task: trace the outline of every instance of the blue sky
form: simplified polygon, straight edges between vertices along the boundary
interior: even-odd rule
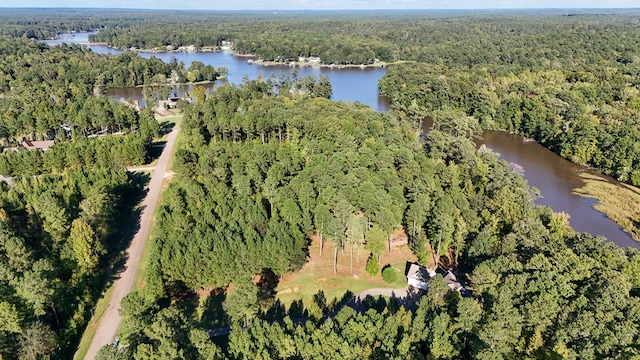
[[[25,0],[21,1],[9,0],[0,0],[0,7],[71,7],[94,8],[134,8],[191,10],[195,9],[218,10],[288,10],[311,9],[472,9],[495,8],[632,8],[640,7],[640,0],[368,0],[223,0],[212,1],[200,0],[69,0],[61,0],[57,1],[45,0]]]

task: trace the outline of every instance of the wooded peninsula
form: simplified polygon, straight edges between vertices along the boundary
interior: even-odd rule
[[[640,16],[632,10],[558,12],[551,10],[470,13],[465,11],[227,12],[7,9],[0,14],[0,210],[0,359],[83,359],[97,327],[107,320],[102,316],[128,257],[127,247],[140,224],[141,200],[147,195],[150,176],[171,130],[180,131],[157,209],[133,289],[118,305],[122,320],[116,337],[98,351],[94,359],[525,359],[640,359],[640,252],[573,229],[568,215],[535,203],[540,193],[494,151],[473,142],[487,129],[520,134],[571,161],[615,178],[637,195],[640,178]],[[408,61],[388,67],[378,90],[390,99],[390,111],[380,112],[364,104],[331,100],[332,86],[327,77],[298,77],[296,72],[233,84],[216,82],[228,69],[200,62],[164,61],[127,51],[115,55],[97,54],[81,44],[47,45],[43,40],[80,32],[94,32],[88,39],[120,49],[175,49],[185,46],[219,51],[222,47],[277,63],[312,58],[325,65],[364,65]],[[143,87],[143,102],[107,96],[107,88]],[[631,236],[640,235],[640,213],[636,204],[624,209]],[[423,287],[407,286],[410,265],[430,274]],[[175,96],[175,89],[190,85],[188,96]],[[195,82],[213,82],[212,91]]]

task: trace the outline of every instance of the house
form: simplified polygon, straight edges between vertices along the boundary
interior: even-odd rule
[[[44,151],[48,150],[50,147],[54,145],[54,141],[50,140],[51,141],[34,141],[24,140],[21,144],[25,149],[29,150],[40,149]]]
[[[428,283],[436,274],[434,271],[422,266],[415,264],[411,264],[407,273],[407,279],[408,285],[424,290],[428,290]]]
[[[409,286],[424,290],[428,290],[430,281],[438,274],[440,274],[445,282],[451,290],[459,292],[463,297],[470,296],[469,291],[458,281],[456,276],[451,271],[438,268],[435,271],[419,265],[412,262],[407,273],[407,281]]]

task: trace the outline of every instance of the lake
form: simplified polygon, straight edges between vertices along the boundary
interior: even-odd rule
[[[380,67],[352,68],[334,69],[322,67],[298,67],[292,68],[286,65],[270,66],[253,65],[248,62],[248,58],[235,56],[227,52],[185,53],[181,52],[163,53],[154,53],[138,52],[139,55],[146,58],[155,57],[169,63],[173,57],[183,62],[187,68],[194,61],[199,61],[206,65],[211,65],[216,68],[223,67],[228,69],[227,79],[222,81],[234,84],[242,84],[243,78],[256,79],[260,77],[266,79],[273,75],[277,76],[281,74],[290,73],[295,70],[300,78],[309,75],[317,76],[324,75],[329,78],[333,89],[332,100],[353,102],[357,101],[370,106],[379,111],[386,111],[389,107],[389,99],[385,96],[379,95],[377,84],[379,79],[385,74],[386,70]],[[120,53],[120,51],[101,45],[88,45],[94,52],[104,54],[113,54]],[[139,100],[136,95],[133,99]],[[116,92],[113,96],[119,96]]]
[[[479,142],[498,153],[506,161],[520,165],[524,171],[523,175],[531,185],[539,189],[542,196],[537,203],[549,206],[556,211],[563,211],[570,215],[570,223],[576,230],[602,236],[619,245],[640,248],[640,243],[635,241],[614,222],[592,207],[597,201],[572,194],[573,189],[584,185],[579,173],[588,170],[564,159],[535,142],[525,142],[521,136],[501,132],[484,131],[483,140]],[[377,82],[386,73],[384,68],[344,68],[296,67],[299,77],[310,75],[326,75],[332,83],[333,92],[332,99],[339,101],[357,101],[370,106],[379,111],[389,110],[389,99],[378,94]],[[140,56],[147,58],[154,56],[167,62],[174,58],[188,66],[194,60],[217,67],[226,67],[229,71],[226,81],[236,84],[241,84],[244,78],[255,79],[261,76],[265,78],[294,70],[287,66],[262,66],[250,64],[247,58],[237,57],[225,52],[213,53],[150,53],[138,52]],[[141,88],[128,88],[126,89],[108,89],[108,95],[118,98],[142,100]],[[96,53],[107,54],[118,54],[122,51],[103,46],[90,44],[89,48]],[[84,43],[88,41],[88,34],[67,35],[66,42]],[[48,43],[58,44],[66,40],[60,39]]]

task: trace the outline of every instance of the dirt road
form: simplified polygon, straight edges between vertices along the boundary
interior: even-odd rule
[[[179,129],[175,127],[168,136],[166,144],[159,158],[150,181],[147,194],[143,201],[139,222],[139,226],[133,238],[127,251],[127,260],[124,268],[115,281],[109,304],[98,326],[84,360],[92,360],[103,345],[112,343],[120,326],[121,320],[118,310],[121,299],[132,291],[139,264],[149,232],[163,181]]]

